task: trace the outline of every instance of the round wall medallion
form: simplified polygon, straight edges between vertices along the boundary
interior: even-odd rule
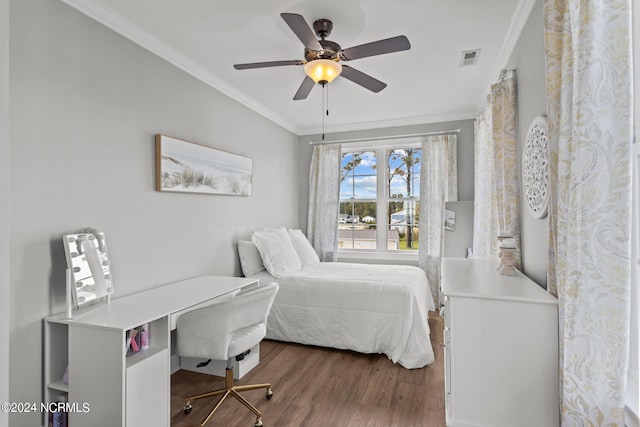
[[[547,138],[547,122],[545,116],[538,116],[532,122],[527,133],[523,157],[523,184],[524,196],[527,207],[531,215],[536,218],[542,218],[547,215],[549,196],[549,154]]]

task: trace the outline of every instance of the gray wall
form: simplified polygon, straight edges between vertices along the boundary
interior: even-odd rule
[[[10,191],[7,197],[6,177],[0,174],[0,198],[8,201],[10,220],[10,263],[6,269],[5,247],[0,247],[0,270],[3,277],[9,271],[9,289],[1,287],[0,304],[9,304],[9,338],[10,402],[39,402],[42,398],[42,317],[64,311],[65,258],[60,236],[90,225],[107,233],[117,297],[173,281],[203,274],[240,275],[235,246],[237,238],[248,238],[254,229],[269,226],[299,227],[298,206],[299,146],[298,137],[188,75],[159,58],[56,0],[10,1],[10,91],[10,143],[8,157],[6,138],[0,133],[0,162],[7,163],[0,171],[9,170]],[[154,192],[154,136],[161,133],[253,158],[253,196],[245,197]],[[40,415],[10,415],[11,426],[40,426]],[[5,233],[7,203],[0,203],[0,242]],[[4,384],[6,360],[0,355],[0,384]],[[0,49],[0,66],[5,64],[6,48]],[[0,16],[6,17],[6,0],[2,0]]]
[[[447,122],[379,129],[374,129],[348,132],[330,133],[325,134],[325,141],[412,134],[447,130],[460,129],[457,138],[459,201],[473,201],[474,197],[474,126],[474,120],[461,120]],[[306,135],[300,137],[300,164],[305,166],[300,169],[299,210],[302,225],[306,226],[308,198],[308,165],[310,165],[313,149],[309,142],[321,141],[321,135]],[[445,232],[445,256],[464,256],[466,248],[472,239],[472,230],[464,226],[460,231],[453,233]],[[455,208],[460,211],[461,218],[465,218],[472,214],[473,205],[461,203]],[[389,263],[382,260],[374,263]],[[347,261],[356,261],[349,257]],[[340,260],[347,260],[345,256]],[[358,262],[366,262],[362,260]]]
[[[538,1],[535,5],[524,29],[507,64],[507,68],[516,70],[517,86],[517,137],[519,170],[522,171],[522,154],[528,128],[532,120],[537,116],[546,114],[546,95],[543,22],[542,1]],[[523,272],[540,285],[546,288],[547,249],[548,239],[548,218],[536,219],[530,215],[524,202],[522,189],[520,185],[520,212]]]
[[[455,213],[455,226],[453,230],[445,230],[444,257],[467,258],[467,249],[473,247],[473,228],[474,214],[473,216],[474,205],[474,201],[460,201],[458,202],[447,202],[445,208]]]
[[[0,403],[9,401],[9,324],[10,318],[9,307],[9,207],[7,201],[9,197],[9,42],[9,0],[0,0],[0,202],[0,347]],[[8,426],[8,414],[0,411],[0,426]]]

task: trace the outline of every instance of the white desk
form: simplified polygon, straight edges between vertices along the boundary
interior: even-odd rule
[[[67,320],[62,314],[45,318],[45,402],[55,402],[60,395],[66,397],[72,409],[68,417],[71,425],[88,427],[157,426],[170,426],[170,331],[178,315],[189,310],[212,303],[217,299],[238,289],[259,283],[257,279],[216,276],[200,276],[111,300],[111,304],[101,306]],[[125,349],[126,331],[144,324],[150,324],[150,347],[127,358]],[[62,378],[67,365],[69,369],[69,384],[64,384]]]

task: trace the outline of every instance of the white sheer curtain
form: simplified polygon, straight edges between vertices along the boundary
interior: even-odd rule
[[[445,201],[457,201],[457,135],[438,135],[425,138],[422,144],[422,158],[420,184],[420,216],[419,223],[420,227],[419,242],[419,266],[425,270],[436,306],[439,306],[440,268],[444,243],[444,219]]]
[[[497,213],[497,198],[493,197],[495,185],[494,181],[495,177],[493,165],[493,134],[492,111],[490,97],[488,95],[486,107],[476,119],[474,126],[475,141],[474,146],[474,185],[475,189],[474,200],[473,254],[476,258],[497,258],[498,253],[497,236],[499,232]]]
[[[314,146],[309,178],[309,195],[307,229],[307,237],[318,254],[321,261],[337,261],[337,229],[339,205],[339,197],[341,150],[340,144],[319,144]]]
[[[458,201],[458,184],[457,161],[457,135],[453,134],[448,135],[443,135],[446,137],[447,159],[447,166],[446,185],[445,202],[453,202]]]
[[[485,258],[496,258],[498,249],[497,233],[504,231],[510,233],[515,241],[517,249],[515,256],[518,261],[518,269],[520,264],[519,185],[519,177],[517,157],[517,146],[515,137],[516,121],[516,97],[515,78],[512,73],[512,77],[506,78],[491,86],[491,91],[485,111],[476,120],[475,172],[476,176],[475,190],[474,229],[474,257]]]
[[[557,294],[559,307],[561,426],[624,426],[624,415],[627,362],[629,345],[631,174],[632,104],[631,6],[629,0],[544,0],[548,131],[550,154],[549,252],[547,285],[550,292]]]

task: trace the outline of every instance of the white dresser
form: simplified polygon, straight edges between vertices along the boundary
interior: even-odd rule
[[[444,321],[446,422],[449,427],[485,426],[490,427],[555,427],[559,425],[558,368],[558,323],[557,300],[523,274],[515,276],[502,276],[497,271],[498,261],[476,259],[444,258],[443,262],[441,287]]]

